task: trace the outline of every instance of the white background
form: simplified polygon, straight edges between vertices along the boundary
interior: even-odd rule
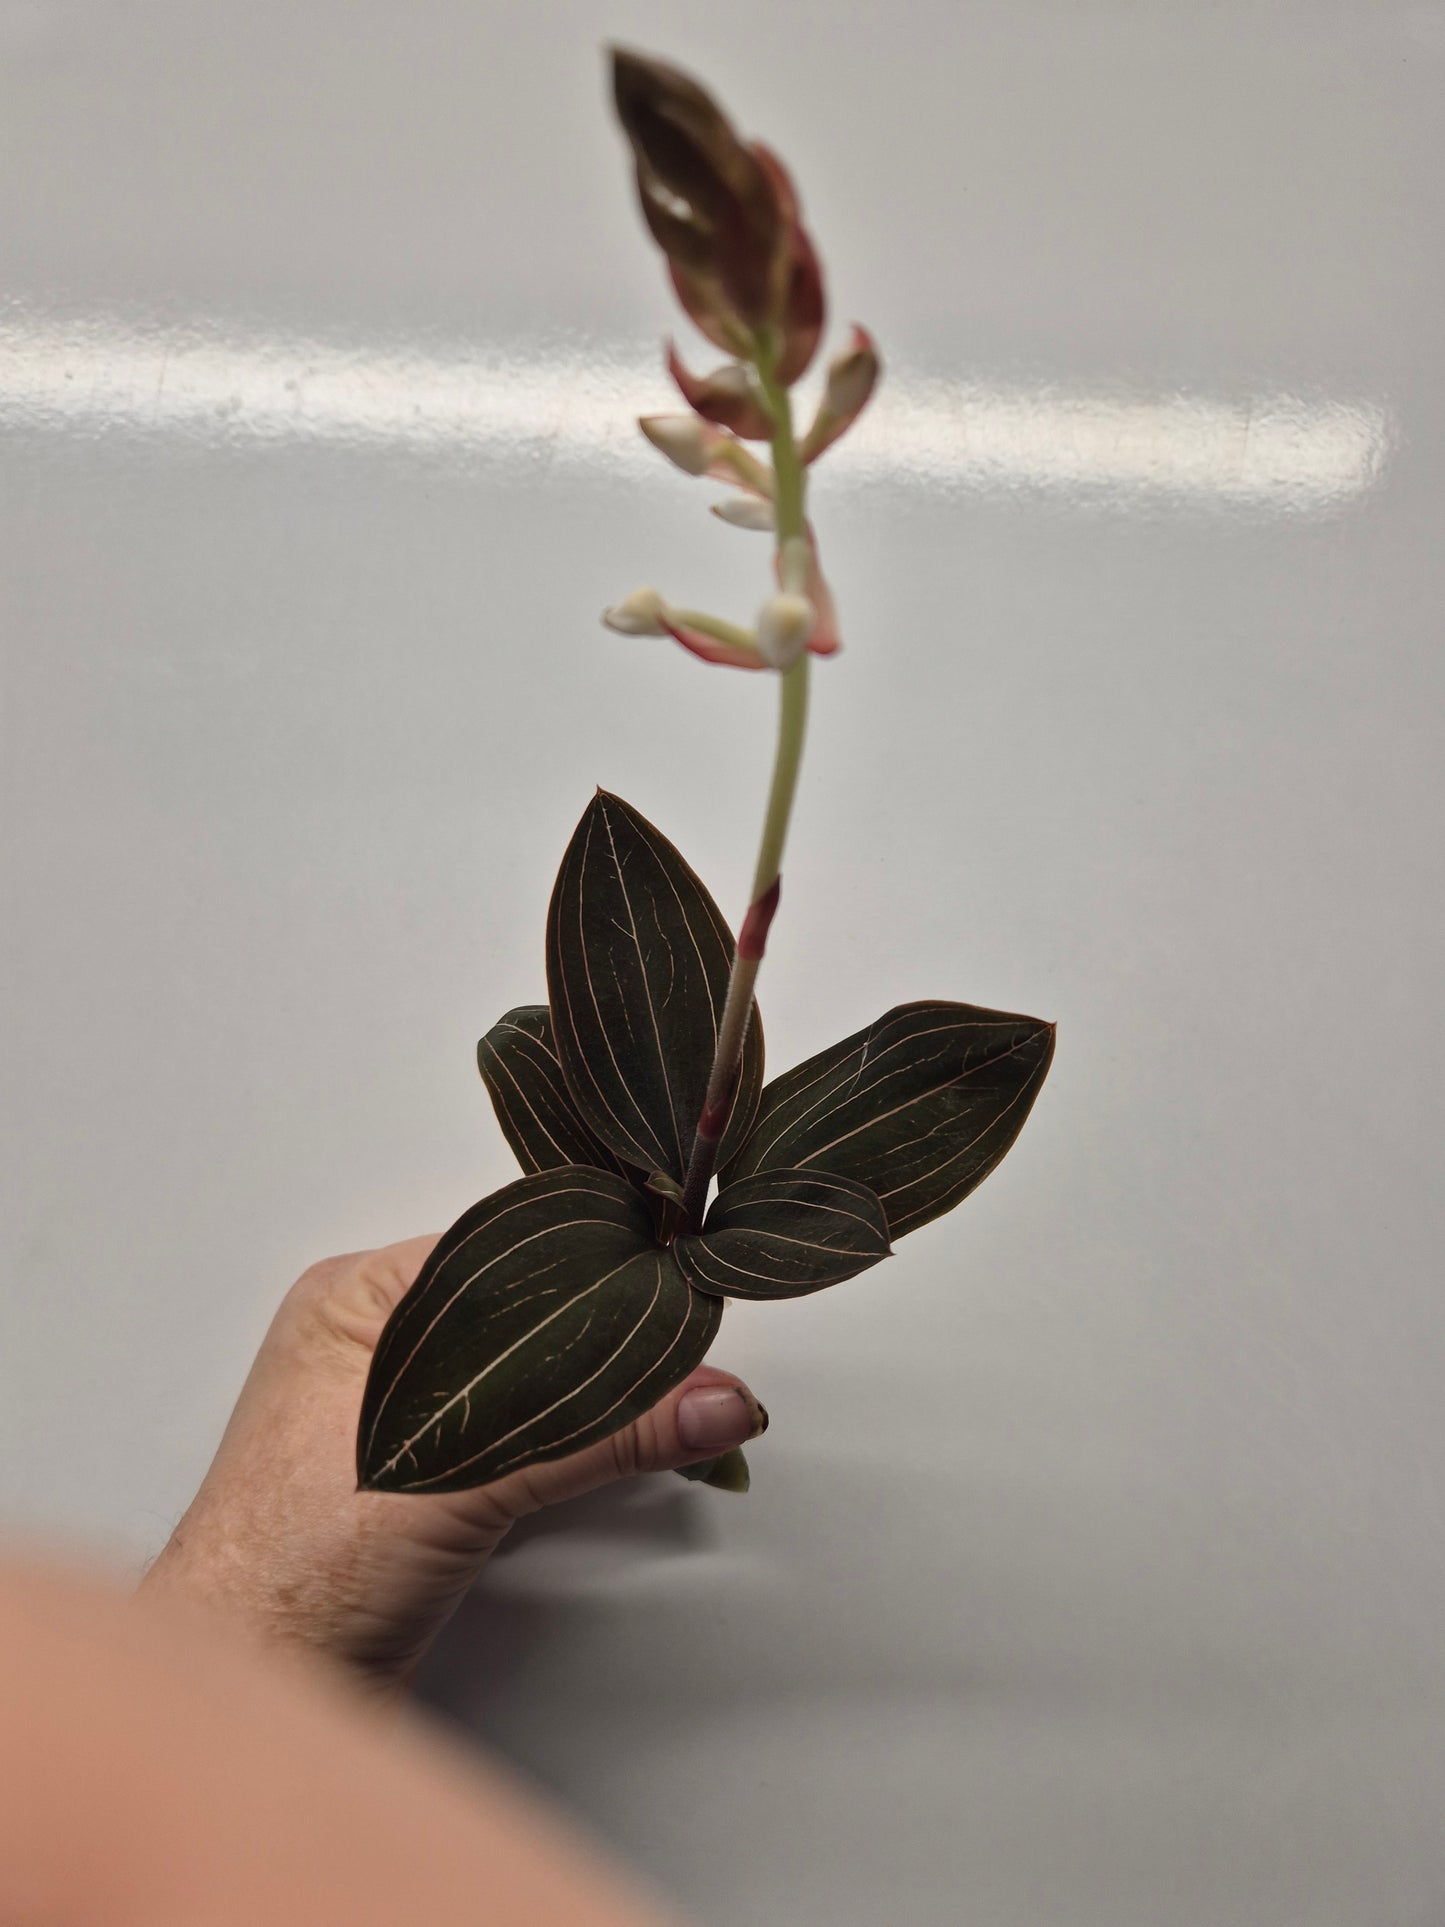
[[[5,3],[0,6],[0,307],[7,1204],[0,1451],[8,1518],[144,1557],[193,1491],[275,1299],[310,1259],[442,1226],[512,1171],[474,1072],[474,1040],[506,1007],[542,996],[542,915],[557,858],[595,782],[621,792],[671,833],[735,917],[745,897],[772,731],[771,686],[599,630],[595,611],[641,581],[745,619],[763,589],[766,546],[705,516],[709,494],[648,455],[631,418],[670,405],[654,344],[674,320],[605,106],[598,42],[615,35],[689,63],[793,163],[830,271],[835,321],[871,325],[890,366],[874,415],[814,490],[847,648],[817,673],[814,734],[762,1000],[778,1069],[909,997],[954,996],[1058,1019],[1056,1067],[1008,1164],[957,1214],[909,1238],[892,1264],[813,1300],[732,1309],[714,1356],[747,1374],[775,1417],[744,1501],[661,1480],[575,1507],[499,1558],[438,1654],[427,1687],[708,1922],[737,1927],[1428,1927],[1445,1917],[1440,771],[1445,8],[1436,5],[642,4]]]

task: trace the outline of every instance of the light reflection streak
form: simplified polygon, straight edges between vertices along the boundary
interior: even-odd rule
[[[650,355],[605,345],[580,348],[449,350],[411,344],[359,343],[223,329],[211,323],[142,328],[105,316],[61,320],[14,311],[0,317],[0,431],[188,438],[221,444],[330,443],[405,447],[471,463],[562,464],[610,474],[656,471],[656,459],[630,426],[637,413],[680,407]],[[1372,402],[1274,395],[1238,401],[1188,394],[1149,396],[939,378],[890,369],[878,399],[852,436],[827,457],[828,474],[840,483],[1002,492],[1057,491],[1076,498],[1143,497],[1301,513],[1319,512],[1361,495],[1382,479],[1393,441],[1389,414]]]

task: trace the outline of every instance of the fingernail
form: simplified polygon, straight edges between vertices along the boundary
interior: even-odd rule
[[[678,1407],[678,1431],[681,1442],[689,1450],[716,1450],[741,1444],[760,1435],[768,1425],[768,1414],[757,1400],[735,1387],[698,1387],[685,1395]]]

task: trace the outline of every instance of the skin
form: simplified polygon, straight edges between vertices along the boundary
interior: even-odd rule
[[[695,1462],[759,1435],[767,1414],[733,1374],[703,1366],[631,1427],[587,1450],[465,1493],[416,1497],[355,1490],[354,1428],[372,1352],[385,1322],[436,1240],[421,1238],[317,1264],[288,1293],[270,1327],[202,1487],[136,1594],[33,1562],[0,1559],[0,1922],[27,1927],[375,1927],[431,1919],[515,1927],[662,1927],[678,1919],[474,1753],[449,1746],[397,1702],[430,1643],[515,1520],[625,1476]]]
[[[520,1517],[634,1473],[664,1470],[705,1459],[760,1434],[768,1416],[740,1379],[703,1365],[643,1417],[609,1439],[566,1458],[516,1472],[486,1487],[455,1494],[407,1495],[356,1491],[354,1430],[370,1359],[386,1318],[415,1277],[436,1239],[426,1237],[325,1261],[311,1268],[288,1293],[269,1329],[203,1485],[141,1585],[143,1599],[197,1604],[265,1642],[323,1658],[376,1698],[393,1698],[409,1683],[424,1653],[509,1529]]]
[[[251,1641],[236,1627],[175,1597],[140,1602],[87,1578],[13,1561],[0,1566],[0,1920],[12,1927],[372,1927],[431,1921],[488,1927],[661,1927],[677,1919],[489,1765],[447,1744],[404,1710],[387,1715],[312,1661]]]

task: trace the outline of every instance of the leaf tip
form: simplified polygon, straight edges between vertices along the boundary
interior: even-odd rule
[[[705,1484],[716,1490],[737,1493],[746,1493],[750,1488],[750,1473],[746,1457],[740,1448],[733,1448],[716,1458],[694,1462],[688,1465],[676,1468],[678,1475],[690,1481]]]

